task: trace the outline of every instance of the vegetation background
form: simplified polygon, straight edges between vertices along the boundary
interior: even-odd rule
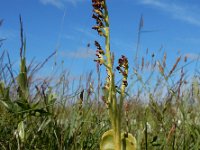
[[[94,72],[84,73],[77,79],[71,78],[69,71],[65,69],[63,65],[54,65],[54,73],[44,77],[42,70],[48,62],[55,59],[57,51],[47,56],[45,60],[38,64],[34,59],[28,61],[26,56],[29,52],[26,45],[27,40],[25,36],[26,30],[23,26],[23,22],[21,16],[19,17],[20,29],[19,64],[15,64],[10,57],[10,53],[3,49],[0,58],[0,148],[5,150],[10,149],[45,149],[49,150],[60,149],[72,149],[76,150],[81,149],[99,149],[102,134],[110,128],[111,124],[107,111],[106,104],[102,97],[104,96],[103,85],[105,78],[105,71],[102,67],[97,65]],[[122,117],[122,128],[126,131],[131,133],[136,137],[138,149],[200,149],[200,81],[199,56],[193,60],[188,59],[188,55],[181,55],[173,60],[161,49],[153,53],[147,49],[142,55],[138,55],[141,37],[140,36],[143,30],[143,16],[141,16],[139,22],[135,56],[131,61],[128,83]],[[118,90],[121,79],[116,70],[116,90]],[[6,40],[2,37],[0,40],[1,46],[1,50]],[[0,31],[4,24],[4,20],[0,20]],[[88,43],[86,47],[90,47],[92,43]],[[117,61],[113,64],[117,67]],[[170,61],[174,64],[168,63]]]

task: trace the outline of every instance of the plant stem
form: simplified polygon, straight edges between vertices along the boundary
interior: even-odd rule
[[[113,71],[113,66],[111,54],[110,47],[110,40],[109,23],[109,19],[108,12],[105,0],[104,2],[105,14],[105,34],[105,41],[106,55],[108,68],[107,68],[109,87],[109,95],[108,100],[111,105],[112,106],[108,109],[111,109],[111,114],[110,114],[112,125],[113,130],[114,128],[114,138],[115,148],[116,150],[120,150],[121,148],[121,124],[120,126],[121,120],[120,121],[121,113],[121,107],[119,110],[117,103],[116,93],[115,84],[115,77]]]

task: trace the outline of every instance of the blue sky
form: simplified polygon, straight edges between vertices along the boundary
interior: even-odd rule
[[[17,63],[19,60],[19,49],[20,45],[19,32],[19,14],[21,14],[23,20],[24,30],[27,41],[27,57],[29,62],[34,57],[36,57],[37,62],[40,62],[50,55],[53,51],[57,50],[57,56],[53,57],[44,70],[47,72],[51,70],[56,60],[58,66],[64,60],[64,67],[72,72],[73,76],[76,76],[96,68],[96,64],[92,61],[95,57],[95,48],[92,41],[97,40],[101,41],[96,32],[90,28],[96,23],[91,17],[92,13],[91,0],[1,0],[0,11],[1,9],[0,18],[4,19],[3,25],[0,29],[0,37],[8,39],[4,43],[0,50],[8,50],[11,56],[13,62]],[[184,0],[107,0],[110,17],[111,37],[111,49],[115,52],[116,58],[123,54],[127,56],[132,63],[136,51],[138,27],[141,14],[143,15],[144,25],[142,29],[144,31],[153,31],[151,32],[142,32],[141,37],[139,56],[142,56],[148,47],[150,52],[157,54],[160,48],[162,48],[162,52],[159,57],[166,51],[169,66],[174,63],[178,55],[187,55],[189,60],[193,60],[197,59],[200,52],[200,0],[192,0],[188,1]],[[86,47],[89,42],[92,47]]]

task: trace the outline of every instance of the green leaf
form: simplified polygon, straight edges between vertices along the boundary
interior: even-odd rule
[[[30,109],[30,107],[28,103],[22,100],[18,100],[14,102],[21,108],[21,111],[25,111]]]
[[[42,130],[51,122],[51,118],[48,118],[44,119],[44,120],[41,124],[38,129],[38,132]]]
[[[115,150],[114,141],[113,136],[114,138],[114,134],[113,130],[108,130],[110,131],[107,131],[103,134],[102,139],[100,145],[100,150]]]
[[[20,140],[23,142],[25,141],[25,136],[24,123],[22,120],[18,125],[18,128],[17,129]]]
[[[0,101],[4,106],[5,108],[6,106],[6,109],[10,110],[11,108],[9,103],[1,100]]]
[[[134,136],[130,133],[124,133],[126,132],[122,133],[121,132],[122,144],[122,150],[136,150],[136,140]]]
[[[107,131],[103,134],[100,145],[100,150],[115,150],[114,136],[114,132],[112,129]],[[121,132],[121,140],[122,144],[120,145],[122,145],[121,149],[124,150],[136,150],[136,140],[134,136],[133,138],[133,135],[129,133],[127,135],[124,131],[122,134]]]
[[[24,93],[24,95],[27,90],[28,86],[27,81],[27,77],[26,73],[23,72],[19,74],[18,79],[19,85],[23,93]]]
[[[5,101],[3,98],[1,101],[0,99],[0,103],[2,103],[5,108],[10,112],[15,112],[16,110],[15,106],[11,101],[7,100]]]

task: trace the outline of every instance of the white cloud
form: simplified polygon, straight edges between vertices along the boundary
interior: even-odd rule
[[[169,0],[161,0],[163,1],[157,0],[139,0],[139,3],[145,5],[149,5],[158,8],[162,11],[169,13],[173,18],[181,20],[194,25],[200,26],[200,17],[199,15],[200,11],[193,5],[188,6],[178,3],[173,2],[175,1]]]
[[[77,3],[86,1],[88,0],[39,0],[42,4],[47,5],[51,5],[56,7],[60,9],[63,9],[66,3],[70,3],[75,6],[77,5]]]
[[[93,38],[99,37],[97,36],[99,35],[94,32],[90,32],[93,30],[89,29],[91,30],[80,28],[75,28],[75,30],[81,33],[86,36]]]
[[[70,3],[74,4],[72,5],[77,5],[77,3],[86,1],[88,0],[62,0],[67,2]]]
[[[41,3],[45,5],[52,5],[60,9],[64,8],[64,4],[62,0],[40,0]]]
[[[60,52],[60,56],[65,57],[77,58],[80,59],[78,58],[84,59],[91,58],[95,58],[95,54],[96,54],[95,50],[94,50],[90,48],[79,48],[78,50],[72,51],[71,52],[67,51],[62,51]]]

